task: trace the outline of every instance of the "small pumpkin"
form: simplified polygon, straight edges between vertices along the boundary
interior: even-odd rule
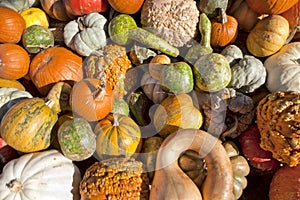
[[[23,152],[33,152],[43,150],[49,147],[50,143],[51,130],[58,118],[57,114],[51,109],[51,101],[45,102],[42,98],[36,97],[32,98],[25,99],[19,102],[7,111],[2,120],[0,128],[1,137],[11,146],[17,150]]]
[[[25,154],[18,158],[13,160],[6,164],[0,177],[0,199],[14,200],[21,199],[39,199],[50,200],[54,199],[61,200],[71,200],[80,198],[79,191],[79,185],[81,180],[81,175],[79,169],[74,165],[70,159],[68,159],[56,150],[45,150],[47,151]]]
[[[30,53],[37,53],[44,49],[55,46],[54,45],[54,38],[53,34],[50,29],[40,25],[31,25],[24,30],[22,37],[22,44],[25,49]]]
[[[37,5],[39,1],[40,0],[13,0],[15,1],[7,0],[1,0],[0,5],[1,6],[5,7],[10,8],[20,13],[22,11],[33,6]]]
[[[198,129],[202,126],[203,121],[203,117],[201,111],[194,106],[192,97],[187,94],[183,93],[176,95],[171,95],[166,98],[160,103],[159,107],[155,110],[153,122],[156,130],[162,137],[166,137],[170,134],[181,129],[193,128]]]
[[[124,1],[112,0],[108,0],[108,2],[113,9],[120,13],[130,14],[134,14],[138,12],[141,8],[144,2],[144,0],[130,0]]]
[[[73,112],[89,121],[95,121],[103,119],[107,115],[111,112],[113,106],[114,100],[113,92],[110,86],[103,86],[99,79],[91,78],[85,78],[78,82],[73,86],[72,91],[70,97],[70,103],[72,107]]]
[[[300,92],[300,78],[299,80],[300,72],[299,62],[300,56],[300,42],[293,42],[283,46],[280,51],[274,54],[267,58],[264,62],[264,66],[266,69],[267,73],[266,86],[268,90],[272,92],[279,91],[295,91]]]
[[[64,1],[62,0],[40,0],[41,7],[43,8],[43,9],[51,18],[56,19],[62,21],[69,21],[73,19],[74,17],[73,15],[69,14],[66,10],[66,9],[64,5]]]
[[[23,91],[16,88],[10,87],[12,88],[7,87],[3,87],[1,88],[0,89],[0,108],[5,104],[10,101],[14,99],[20,98],[23,97],[29,98],[33,98],[33,96],[27,91]]]
[[[83,56],[89,56],[92,52],[105,46],[107,42],[105,30],[104,30],[107,20],[104,16],[97,12],[93,12],[83,16],[79,17],[75,20],[70,21],[65,25],[63,33],[64,41],[67,46],[75,51],[79,54]]]
[[[26,26],[26,28],[32,25],[39,25],[43,26],[47,28],[49,27],[49,22],[47,14],[41,9],[37,7],[31,7],[29,8],[24,10],[20,13],[23,18],[24,18]]]
[[[150,60],[149,67],[149,69],[148,69],[151,76],[155,79],[159,80],[160,75],[161,71],[162,70],[164,65],[169,64],[171,64],[171,60],[170,57],[164,54],[159,54],[155,56]]]
[[[91,126],[88,121],[83,118],[76,117],[65,121],[59,126],[57,133],[58,141],[60,145],[60,148],[64,156],[74,161],[81,161],[86,159],[93,155],[96,149],[96,136],[93,131]]]
[[[220,15],[212,19],[211,24],[212,28],[211,29],[211,37],[210,41],[212,47],[223,47],[234,42],[237,36],[238,32],[238,22],[236,18],[232,16],[226,14],[224,9],[220,9]]]
[[[300,2],[298,1],[295,5],[286,11],[281,14],[281,16],[282,16],[288,20],[291,33],[293,31],[294,31],[295,28],[296,30],[298,25],[299,27],[300,23],[300,18],[299,14],[300,10]],[[297,30],[297,33],[295,33],[294,39],[299,39],[299,33]]]
[[[290,31],[288,22],[285,18],[280,15],[270,15],[265,17],[256,23],[254,27],[250,32],[247,38],[246,43],[247,48],[250,53],[257,57],[266,57],[271,55],[275,53],[280,50],[280,49],[284,44],[288,38]]]
[[[63,0],[64,5],[68,14],[71,15],[76,16],[80,16],[88,14],[94,12],[105,12],[109,10],[110,6],[107,0],[83,0],[85,1],[79,0]]]
[[[26,27],[26,24],[24,18],[16,11],[10,8],[0,6],[0,43],[18,43],[21,39],[23,32]]]
[[[5,87],[9,87],[16,88],[22,91],[25,91],[26,89],[25,87],[20,81],[16,80],[10,80],[8,79],[0,78],[0,88]]]
[[[29,71],[30,78],[31,80],[39,91],[44,94],[47,94],[52,85],[60,81],[66,81],[75,82],[80,80],[83,78],[82,63],[82,57],[81,57],[70,50],[64,47],[54,46],[41,51],[34,56],[30,64]]]
[[[0,78],[16,80],[17,79],[24,77],[28,72],[30,64],[30,60],[29,55],[25,49],[21,46],[17,44],[9,43],[3,43],[5,44],[0,44],[0,74]]]
[[[130,117],[125,115],[119,114],[109,114],[103,119],[99,121],[95,127],[94,131],[97,136],[96,141],[96,152],[101,161],[102,160],[110,157],[121,156],[130,157],[135,153],[140,143],[141,139],[141,133],[140,128],[134,120]]]
[[[245,0],[250,8],[252,9],[256,12],[260,14],[280,14],[290,8],[298,2],[298,0],[288,0],[290,1],[282,0]]]

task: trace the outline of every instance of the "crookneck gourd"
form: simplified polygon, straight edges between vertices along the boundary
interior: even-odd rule
[[[158,151],[156,163],[156,169],[150,193],[150,200],[173,199],[171,200],[194,199],[199,199],[210,200],[214,199],[223,200],[232,200],[233,196],[233,175],[232,166],[228,155],[220,140],[206,132],[198,129],[183,129],[168,136],[163,142]],[[180,168],[177,161],[180,154],[189,149],[199,152],[200,156],[204,158],[207,166],[207,176],[200,191],[194,183]]]

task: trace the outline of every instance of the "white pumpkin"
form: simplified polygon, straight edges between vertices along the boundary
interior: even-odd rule
[[[272,92],[279,91],[288,91],[290,90],[300,92],[300,42],[293,42],[283,46],[280,51],[267,58],[264,63],[264,65],[267,71],[267,75],[266,86],[268,90]]]
[[[45,151],[27,154],[13,160],[6,164],[0,176],[0,199],[3,200],[70,200],[80,199],[78,192],[79,184],[81,180],[81,175],[77,167],[68,159],[56,150],[53,149]]]
[[[23,91],[16,88],[3,87],[1,88],[0,89],[0,108],[6,103],[10,101],[11,100],[24,97],[25,98],[32,98],[33,96],[27,91]]]
[[[105,46],[107,42],[106,33],[104,29],[107,22],[107,20],[101,13],[93,12],[86,15],[79,17],[75,20],[69,22],[65,25],[63,33],[64,39],[65,44],[70,48],[75,51],[79,54],[83,56],[89,56],[92,52]]]

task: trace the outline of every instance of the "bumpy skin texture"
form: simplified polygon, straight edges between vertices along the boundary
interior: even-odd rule
[[[300,163],[300,93],[293,91],[287,92],[275,92],[271,93],[264,98],[260,101],[257,107],[257,124],[259,128],[261,136],[261,141],[260,146],[264,149],[272,152],[273,157],[281,162],[285,163],[290,166],[295,166]]]
[[[173,46],[180,47],[188,43],[187,42],[195,37],[197,32],[197,26],[199,19],[199,11],[194,0],[177,0],[173,1],[169,0],[145,0],[141,12],[141,23],[143,27],[147,27],[153,33],[157,34],[167,41]]]

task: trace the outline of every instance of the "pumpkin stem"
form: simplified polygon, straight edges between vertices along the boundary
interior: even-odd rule
[[[113,116],[114,121],[113,126],[119,126],[118,114],[114,113]]]
[[[95,100],[99,101],[103,100],[104,96],[105,96],[106,92],[104,84],[100,84],[97,88],[93,94]]]
[[[85,29],[86,29],[86,27],[82,21],[83,21],[83,17],[79,17],[77,20],[78,26],[80,31],[81,31]]]
[[[20,180],[16,179],[11,180],[10,182],[6,183],[6,187],[8,187],[11,191],[15,193],[20,192],[23,190],[23,185]]]
[[[300,31],[300,25],[298,25],[295,27],[294,28],[287,39],[284,44],[287,44],[291,42],[294,37],[296,33]]]
[[[223,24],[225,24],[226,23],[228,19],[227,20],[227,15],[225,9],[223,8],[219,8],[219,12],[218,21]]]
[[[49,99],[49,100],[44,103],[48,106],[48,107],[52,109],[53,105],[54,107],[55,101],[53,99]]]

